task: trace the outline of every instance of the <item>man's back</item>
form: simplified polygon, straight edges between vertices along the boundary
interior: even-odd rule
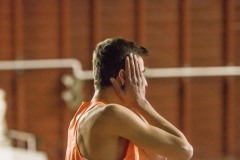
[[[109,130],[103,130],[102,126],[108,124],[103,124],[105,120],[105,119],[109,117],[106,114],[107,107],[102,105],[98,104],[91,109],[84,113],[80,119],[79,124],[77,140],[79,148],[80,151],[83,156],[90,159],[95,159],[95,157],[98,157],[98,159],[103,159],[113,160],[122,159],[125,155],[126,150],[128,146],[128,142],[126,139],[116,136],[118,135],[109,137],[106,133],[111,132],[110,127]]]
[[[69,130],[68,145],[68,149],[66,157],[66,160],[70,159],[71,155],[78,154],[75,159],[82,159],[87,158],[85,159],[104,160],[120,160],[124,159],[129,160],[137,160],[139,156],[138,153],[137,147],[132,144],[127,140],[117,135],[113,135],[111,134],[113,127],[108,126],[109,121],[113,115],[109,114],[112,106],[105,105],[101,102],[97,101],[92,103],[86,102],[83,103],[79,110],[74,117],[70,125]],[[70,151],[75,147],[74,151]],[[73,154],[70,152],[76,152]]]

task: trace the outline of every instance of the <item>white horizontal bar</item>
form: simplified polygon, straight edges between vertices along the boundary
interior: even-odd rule
[[[22,70],[43,69],[68,68],[72,68],[73,72],[73,75],[77,78],[83,80],[88,80],[93,79],[93,75],[92,70],[87,70],[83,71],[82,68],[81,62],[76,59],[44,59],[40,60],[27,60],[5,61],[0,61],[0,70]],[[194,77],[200,77],[221,76],[240,76],[240,66],[223,66],[221,67],[193,67],[171,68],[146,68],[146,72],[144,73],[147,78],[161,78]]]
[[[79,79],[86,80],[93,79],[92,71],[84,71],[83,72],[81,62],[76,59],[44,59],[40,60],[23,60],[5,61],[0,61],[0,70],[24,70],[43,69],[47,69],[66,68],[72,68],[73,72],[74,75]]]
[[[158,68],[154,69],[148,68],[146,69],[145,76],[149,78],[165,78],[184,77],[203,77],[222,76],[240,76],[240,67],[234,66],[228,66],[224,67],[192,67],[174,68]]]

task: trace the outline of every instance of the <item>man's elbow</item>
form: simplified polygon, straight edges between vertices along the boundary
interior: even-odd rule
[[[187,160],[191,159],[191,158],[193,155],[193,147],[189,144],[185,145],[184,147],[182,147],[181,151],[182,149],[181,154],[181,158],[178,158],[182,160]]]
[[[171,149],[171,152],[169,152],[166,154],[164,155],[163,153],[164,157],[165,157],[169,160],[190,160],[192,158],[193,154],[193,147],[188,143],[184,142],[182,143],[181,143],[177,145],[175,145],[175,147]]]

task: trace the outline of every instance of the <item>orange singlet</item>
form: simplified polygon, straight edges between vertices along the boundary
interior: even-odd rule
[[[68,131],[68,141],[66,155],[65,160],[88,160],[82,156],[77,145],[77,130],[79,121],[84,112],[86,112],[97,104],[105,105],[104,103],[98,100],[99,101],[89,102],[83,102],[82,104],[74,116],[70,124]],[[138,149],[135,145],[130,142],[129,142],[125,158],[123,159],[126,160],[139,160],[139,154]]]

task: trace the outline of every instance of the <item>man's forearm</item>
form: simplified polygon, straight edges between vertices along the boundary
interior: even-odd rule
[[[174,126],[159,114],[155,111],[155,110],[147,100],[145,100],[138,102],[133,105],[140,105],[135,108],[139,108],[138,111],[148,122],[148,123],[165,131],[169,133],[178,137],[186,139],[185,138],[185,137],[182,133],[181,131],[180,131]]]
[[[172,142],[170,143],[173,144],[175,149],[175,154],[170,154],[171,156],[163,155],[172,160],[178,159],[176,160],[185,159],[183,160],[189,159],[191,158],[193,153],[193,149],[185,137],[184,134],[169,122],[165,119],[159,114],[158,114],[147,100],[143,100],[135,104],[135,107],[138,108],[138,112],[146,119],[149,124],[163,130],[169,134],[176,137],[173,139],[175,140],[171,139]],[[158,159],[158,155],[152,155]]]

